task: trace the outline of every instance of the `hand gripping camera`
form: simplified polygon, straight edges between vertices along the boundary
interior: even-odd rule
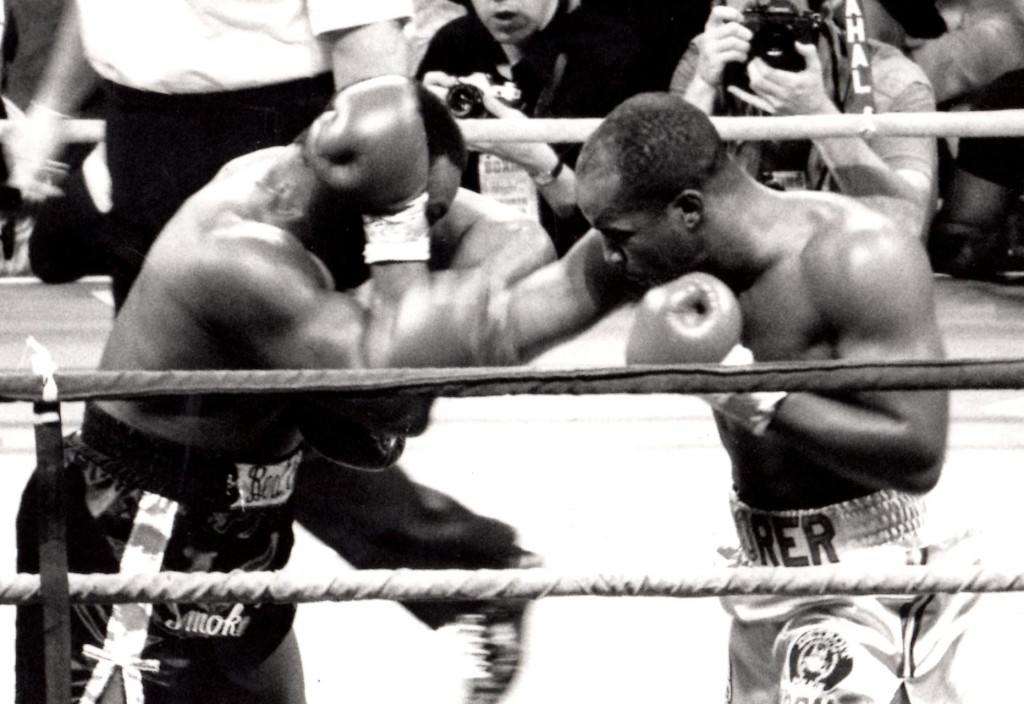
[[[822,21],[820,14],[798,10],[789,0],[751,0],[743,10],[743,23],[753,34],[750,51],[748,59],[760,58],[774,68],[790,71],[799,71],[805,68],[805,61],[795,48],[795,43],[816,44]]]
[[[515,84],[511,82],[498,83],[485,73],[476,73],[461,79],[449,89],[446,98],[447,105],[453,116],[459,119],[485,117],[490,116],[483,103],[485,92],[513,108],[520,109],[521,105],[521,92]]]

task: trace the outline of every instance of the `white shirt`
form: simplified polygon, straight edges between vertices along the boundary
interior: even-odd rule
[[[350,28],[385,20],[409,18],[412,14],[412,0],[77,0],[86,57],[102,77],[126,86],[165,93],[196,93],[259,86],[313,76],[330,70],[330,44],[317,37],[329,31]]]

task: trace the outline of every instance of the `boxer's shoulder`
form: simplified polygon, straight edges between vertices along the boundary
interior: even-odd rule
[[[210,183],[212,184],[238,178],[245,180],[258,181],[275,168],[290,155],[298,150],[297,144],[271,147],[258,150],[236,157],[222,166]]]
[[[320,295],[335,286],[326,266],[289,231],[271,224],[244,218],[229,212],[220,215],[206,227],[198,228],[190,237],[158,242],[150,251],[149,260],[140,277],[155,297],[163,301],[172,300],[198,318],[210,321],[223,320],[233,326],[247,324],[251,316],[257,316],[266,323],[302,315],[311,306],[315,306]]]
[[[310,183],[314,177],[303,162],[297,144],[259,150],[236,158],[221,168],[211,181],[188,200],[184,207],[196,213],[239,212],[255,218],[266,213],[262,219],[270,219],[283,213],[293,217],[309,199]]]
[[[881,214],[849,198],[836,196],[828,199],[819,199],[819,207],[815,208],[808,224],[809,229],[801,255],[804,267],[808,271],[831,275],[855,274],[863,268],[877,265],[888,259],[907,256],[915,244],[912,238],[901,234],[892,221]]]
[[[930,283],[930,271],[920,242],[912,235],[902,232],[885,216],[858,204],[840,211],[831,226],[820,228],[809,237],[801,254],[802,278],[812,298],[834,313],[839,312],[843,314],[859,311],[858,316],[869,311],[887,310],[910,300],[912,292],[924,292]]]

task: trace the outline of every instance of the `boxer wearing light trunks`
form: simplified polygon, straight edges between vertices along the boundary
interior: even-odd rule
[[[565,257],[518,282],[489,307],[506,360],[523,359],[585,326],[636,291],[645,291],[626,349],[629,363],[863,360],[874,362],[941,359],[944,353],[934,310],[932,278],[927,259],[913,232],[900,232],[885,216],[886,180],[864,167],[850,177],[857,198],[825,193],[777,192],[756,183],[729,158],[713,126],[700,111],[676,96],[649,94],[629,99],[610,114],[585,144],[578,163],[579,205],[594,228]],[[723,444],[731,459],[734,488],[732,506],[747,563],[790,567],[858,561],[875,566],[931,563],[937,559],[961,559],[954,548],[962,531],[937,524],[925,513],[926,496],[941,476],[948,422],[948,392],[846,392],[742,393],[708,395]],[[725,600],[733,619],[730,653],[732,702],[959,702],[961,684],[950,667],[973,596],[783,599],[772,597]]]
[[[465,156],[459,132],[443,104],[409,79],[383,76],[346,87],[296,145],[267,149],[235,160],[178,211],[148,254],[147,261],[113,327],[99,367],[106,370],[352,368],[375,366],[441,366],[455,362],[442,347],[423,348],[403,330],[403,300],[442,319],[458,318],[466,304],[457,293],[462,282],[502,285],[554,258],[545,232],[456,185]],[[373,469],[391,465],[401,453],[405,436],[423,430],[432,399],[415,397],[344,398],[334,394],[238,396],[201,394],[186,397],[101,401],[88,405],[81,432],[68,439],[66,454],[70,471],[69,559],[72,572],[120,572],[264,570],[284,566],[292,544],[290,499],[303,441],[330,460],[346,466]],[[291,630],[293,605],[131,605],[76,608],[73,621],[73,694],[75,702],[225,702],[258,696],[261,702],[304,702],[301,666]],[[38,606],[19,609],[17,701],[37,702],[42,695],[41,628]],[[28,484],[19,516],[19,570],[38,571],[34,481]]]

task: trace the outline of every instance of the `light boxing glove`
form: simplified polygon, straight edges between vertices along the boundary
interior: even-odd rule
[[[627,345],[626,358],[628,364],[680,364],[719,363],[728,365],[753,363],[753,354],[740,344],[742,329],[742,316],[738,301],[732,291],[719,279],[705,273],[690,273],[665,285],[649,290],[637,308]],[[701,394],[713,408],[758,435],[766,431],[779,404],[787,394],[780,392]]]
[[[460,130],[441,100],[415,81],[399,76],[382,76],[358,82],[339,91],[328,109],[313,123],[304,139],[306,160],[320,181],[343,199],[346,206],[363,212],[367,243],[363,256],[369,264],[385,261],[424,261],[430,258],[429,226],[445,215],[457,192],[467,155]]]

